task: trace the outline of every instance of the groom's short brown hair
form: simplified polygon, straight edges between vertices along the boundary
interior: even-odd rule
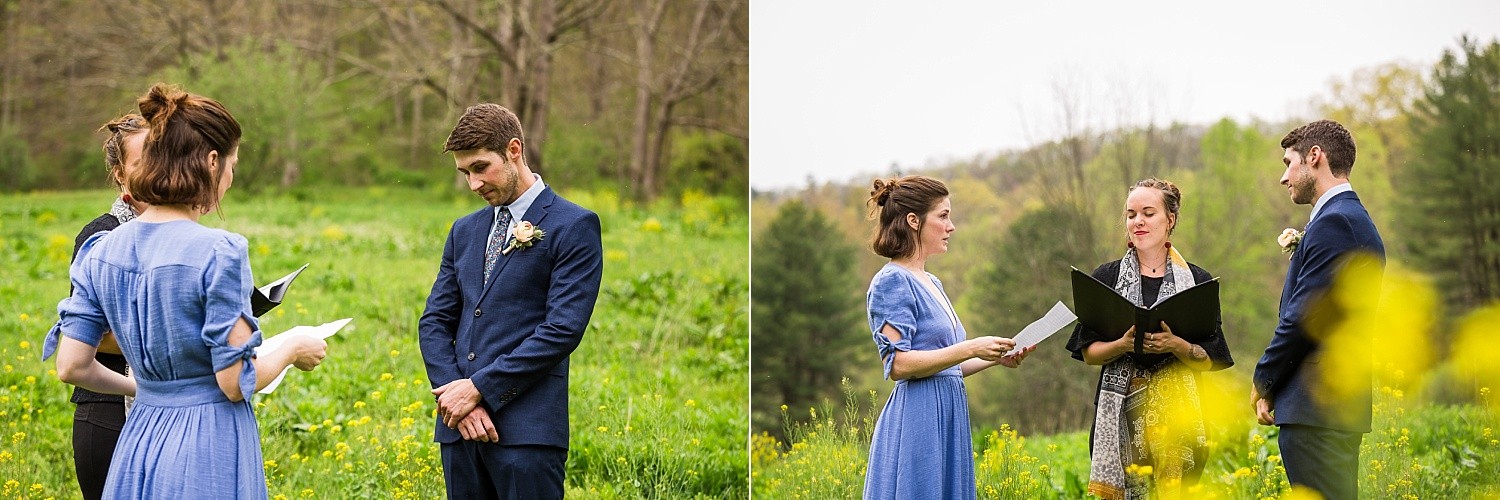
[[[514,138],[525,142],[520,122],[516,114],[503,106],[491,103],[481,103],[467,108],[451,132],[445,143],[444,152],[485,149],[502,154],[510,140]]]
[[[1309,123],[1291,131],[1283,138],[1280,144],[1283,149],[1292,149],[1305,157],[1312,146],[1318,146],[1327,154],[1331,173],[1337,178],[1347,178],[1352,170],[1356,155],[1356,147],[1351,134],[1345,127],[1334,121],[1325,119]]]

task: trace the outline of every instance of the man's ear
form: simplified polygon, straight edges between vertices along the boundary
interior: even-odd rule
[[[1319,145],[1314,145],[1309,150],[1304,162],[1315,169],[1320,161],[1323,163],[1323,167],[1327,168],[1326,155]]]
[[[521,158],[524,154],[524,146],[519,138],[512,138],[506,145],[505,158],[513,161]]]

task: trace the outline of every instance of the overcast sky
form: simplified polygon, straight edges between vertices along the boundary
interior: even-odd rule
[[[1263,1],[1234,3],[1194,1],[893,1],[755,0],[751,2],[751,183],[757,190],[802,186],[808,177],[841,181],[885,173],[893,163],[912,167],[1037,143],[1061,135],[1059,88],[1077,102],[1078,114],[1100,127],[1147,121],[1209,123],[1223,117],[1277,120],[1309,113],[1308,100],[1327,93],[1333,78],[1348,79],[1356,69],[1402,60],[1429,66],[1465,32],[1486,42],[1500,35],[1500,0],[1362,1]]]

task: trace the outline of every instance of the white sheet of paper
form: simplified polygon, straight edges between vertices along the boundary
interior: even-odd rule
[[[270,338],[264,339],[261,346],[257,348],[257,356],[263,356],[279,349],[294,335],[305,335],[320,339],[325,339],[333,335],[350,322],[353,318],[345,318],[316,326],[297,326]],[[288,365],[272,382],[257,393],[268,394],[274,391],[282,381],[288,371],[292,366]]]
[[[1047,314],[1022,329],[1013,339],[1016,343],[1015,348],[1005,354],[1010,356],[1027,347],[1034,346],[1067,326],[1077,319],[1076,315],[1062,303],[1058,301]]]

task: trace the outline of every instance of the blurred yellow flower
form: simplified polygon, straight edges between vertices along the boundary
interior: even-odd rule
[[[329,225],[322,230],[321,235],[324,239],[331,241],[342,241],[348,238],[347,234],[337,225]]]

